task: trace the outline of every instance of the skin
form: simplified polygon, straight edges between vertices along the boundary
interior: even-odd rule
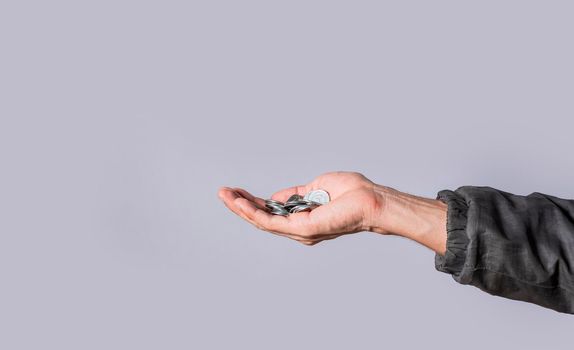
[[[308,184],[290,187],[277,192],[271,196],[272,199],[284,202],[293,194],[305,195],[309,191],[320,189],[327,191],[331,198],[330,202],[311,211],[292,214],[287,217],[269,214],[265,209],[264,199],[254,196],[242,188],[221,187],[217,195],[229,209],[259,229],[295,240],[306,245],[314,245],[325,240],[333,239],[343,235],[366,231],[374,232],[383,235],[396,235],[411,239],[444,256],[447,234],[446,227],[447,205],[439,200],[421,197],[401,192],[389,187],[376,184],[360,173],[350,172],[331,172],[319,176]]]

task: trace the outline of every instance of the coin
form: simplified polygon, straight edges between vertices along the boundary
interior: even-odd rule
[[[289,198],[286,202],[286,203],[298,201],[302,200],[304,198],[301,195],[297,194],[293,194],[293,195],[289,197]]]
[[[329,202],[330,200],[329,196],[327,192],[319,189],[320,190],[315,190],[308,193],[303,196],[296,194],[290,196],[285,203],[271,199],[265,199],[265,206],[269,214],[286,216],[301,212],[310,211],[320,206]]]
[[[291,213],[289,211],[282,209],[271,210],[271,214],[278,215],[287,216]]]
[[[279,205],[283,206],[283,203],[272,199],[267,199],[265,200],[266,204]]]
[[[290,213],[296,213],[306,211],[310,211],[311,209],[311,207],[307,205],[299,205],[301,206],[297,206],[291,209]]]
[[[305,198],[306,199],[310,201],[318,203],[322,205],[327,204],[330,200],[329,194],[326,191],[318,189],[320,190],[315,190],[308,193]]]
[[[286,211],[286,209],[284,207],[280,206],[269,206],[269,205],[265,207],[271,211]]]
[[[284,206],[286,208],[292,207],[300,205],[309,205],[312,203],[309,201],[304,200],[300,200],[298,201],[286,202]]]

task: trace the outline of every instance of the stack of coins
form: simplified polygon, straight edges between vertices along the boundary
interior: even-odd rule
[[[265,199],[265,206],[271,214],[276,215],[288,216],[290,214],[312,210],[323,204],[327,204],[330,200],[329,194],[323,190],[314,190],[303,196],[296,194],[292,195],[285,203],[270,199]]]

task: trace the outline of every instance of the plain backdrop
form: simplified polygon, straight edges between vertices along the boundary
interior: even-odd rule
[[[1,1],[0,9],[0,349],[456,349],[571,349],[574,318],[538,306],[504,299],[459,284],[434,268],[434,252],[407,240],[362,233],[308,247],[255,229],[227,210],[215,195],[220,186],[241,186],[264,198],[287,186],[304,183],[329,170],[359,170],[376,182],[410,193],[433,198],[439,190],[482,184],[518,194],[540,192],[573,199],[574,53],[572,42],[574,5],[567,1],[141,1]]]

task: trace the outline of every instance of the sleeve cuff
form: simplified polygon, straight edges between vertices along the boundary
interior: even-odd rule
[[[435,268],[439,271],[445,272],[453,275],[454,279],[462,283],[457,277],[459,277],[464,267],[467,255],[467,248],[469,243],[469,239],[466,228],[467,222],[468,205],[463,197],[455,192],[450,190],[443,190],[438,192],[436,199],[440,200],[447,204],[447,219],[446,226],[447,234],[446,251],[444,256],[437,254],[435,256]]]

